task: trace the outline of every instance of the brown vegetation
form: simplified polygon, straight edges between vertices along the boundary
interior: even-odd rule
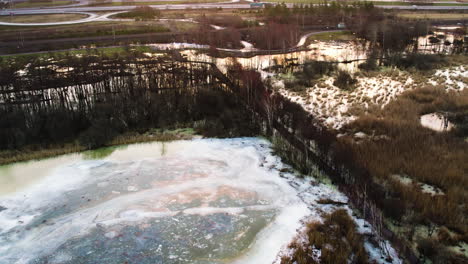
[[[155,9],[149,6],[139,6],[128,12],[116,14],[115,17],[120,18],[133,18],[136,20],[149,20],[154,19],[161,16],[161,12],[159,9]]]
[[[255,112],[260,113],[269,124],[268,128],[276,130],[275,146],[278,153],[303,173],[331,175],[333,181],[350,199],[350,204],[361,211],[362,217],[368,220],[374,228],[379,240],[388,239],[404,258],[415,264],[419,258],[428,258],[439,263],[454,263],[463,257],[454,252],[442,243],[458,243],[466,240],[466,200],[467,172],[466,131],[459,128],[466,127],[467,91],[446,93],[441,87],[420,89],[405,93],[397,100],[389,104],[382,110],[380,106],[371,108],[354,123],[345,129],[350,136],[359,131],[368,135],[366,139],[357,141],[351,136],[338,138],[331,132],[324,129],[302,106],[264,88],[261,83],[259,75],[248,71],[241,71],[241,76],[231,75],[234,80],[240,80],[243,85],[239,94]],[[457,129],[451,133],[442,134],[423,128],[419,122],[420,115],[435,111],[450,112],[449,118],[458,120]],[[429,230],[441,230],[445,226],[451,233],[450,239],[441,231],[439,245],[431,255],[423,255],[425,251],[418,253],[416,244],[421,240],[418,230],[426,226]],[[408,186],[395,179],[392,174],[408,175],[418,183],[431,185],[442,190],[443,195],[424,192],[416,184]],[[386,227],[386,223],[390,225],[390,230]]]
[[[426,87],[404,93],[401,97],[392,102],[383,109],[375,107],[368,114],[361,116],[353,123],[348,126],[347,130],[353,133],[360,131],[370,135],[370,139],[361,141],[357,145],[352,138],[343,138],[341,143],[345,144],[351,151],[357,165],[368,170],[369,174],[386,190],[386,195],[378,202],[386,215],[404,225],[414,229],[416,225],[432,225],[443,226],[458,234],[457,238],[466,237],[467,231],[467,201],[466,186],[468,186],[468,159],[467,144],[464,140],[465,133],[458,131],[443,133],[437,132],[424,128],[420,125],[419,117],[423,114],[435,112],[460,113],[466,116],[468,108],[468,91],[446,93],[443,87]],[[421,248],[420,253],[432,259],[436,256],[440,260],[447,245],[453,244],[455,237],[448,238],[441,229],[438,247],[439,251],[431,251],[431,255],[427,255],[427,247],[431,244],[420,240]],[[394,174],[408,176],[416,182],[424,183],[443,189],[444,195],[435,195],[423,192],[415,185],[406,185],[395,179]],[[442,263],[451,263],[451,258],[446,258]],[[407,237],[411,241],[413,236]],[[397,206],[388,206],[390,203]]]
[[[368,263],[368,257],[363,245],[364,241],[363,237],[356,232],[356,226],[353,220],[344,209],[340,209],[331,214],[325,215],[323,223],[315,222],[309,223],[307,226],[306,236],[307,238],[304,244],[298,241],[294,242],[289,246],[293,251],[292,256],[284,256],[281,260],[281,264],[289,264],[293,263],[302,264],[312,264],[319,263],[324,264],[347,263]],[[320,256],[316,256],[318,251],[320,251]]]
[[[250,32],[249,31],[250,38],[254,43],[255,47],[266,50],[287,49],[293,47],[298,41],[300,36],[300,32],[298,26],[289,24],[280,24],[273,22],[271,22],[266,25],[260,28],[256,28]]]

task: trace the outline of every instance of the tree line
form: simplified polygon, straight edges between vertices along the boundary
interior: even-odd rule
[[[0,149],[19,149],[24,146],[34,144],[45,145],[70,141],[78,138],[81,144],[89,148],[101,146],[118,134],[127,131],[145,131],[151,128],[163,128],[186,125],[191,126],[195,121],[208,120],[202,128],[214,135],[229,136],[230,127],[237,131],[236,125],[242,128],[243,116],[233,99],[226,95],[216,77],[210,69],[211,65],[177,60],[168,55],[160,57],[148,57],[142,53],[129,51],[122,54],[87,54],[80,57],[71,54],[49,57],[6,59],[0,61],[0,136]],[[226,121],[222,119],[238,119],[238,123]]]

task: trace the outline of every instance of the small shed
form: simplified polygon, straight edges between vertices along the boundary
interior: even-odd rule
[[[254,3],[250,3],[250,8],[262,8],[264,7],[264,3],[258,2],[252,2]]]

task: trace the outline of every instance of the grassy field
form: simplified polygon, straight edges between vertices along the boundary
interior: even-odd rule
[[[316,4],[321,3],[324,1],[318,0],[270,0],[267,2],[275,2],[280,3],[285,2],[285,3]],[[387,5],[412,5],[414,4],[410,2],[396,1],[389,2],[377,1],[368,1],[374,3],[374,5],[378,5],[382,6]],[[436,3],[435,6],[463,6],[468,5],[468,3]],[[348,1],[350,4],[354,1]],[[430,5],[432,4],[428,3],[424,5]],[[452,1],[450,0],[441,0],[444,1]],[[421,3],[422,6],[425,3]]]
[[[97,53],[106,55],[119,54],[123,54],[128,52],[126,47],[100,47],[102,48],[84,49],[72,49],[64,51],[44,52],[33,53],[27,54],[0,55],[0,58],[6,59],[25,58],[38,58],[36,57],[48,58],[55,57],[68,54],[75,55],[85,54],[90,53]],[[142,52],[151,52],[153,51],[150,47],[144,46],[135,46],[130,49]]]
[[[45,2],[38,2],[34,1],[34,2],[31,1],[14,4],[15,9],[16,8],[26,8],[45,7],[60,6],[65,5],[69,5],[73,3],[74,3],[74,1],[70,1],[62,0],[61,1]]]
[[[308,42],[316,40],[319,41],[333,41],[331,40],[340,41],[346,41],[354,39],[355,36],[349,31],[339,31],[341,32],[336,32],[322,33],[315,35],[309,36],[307,40]]]
[[[4,22],[21,23],[41,23],[56,22],[76,20],[82,19],[88,17],[87,15],[81,14],[49,14],[45,15],[26,15],[4,16],[0,16],[0,21]]]
[[[154,5],[172,5],[188,3],[192,4],[203,3],[209,3],[226,2],[223,0],[189,0],[185,1],[184,0],[180,1],[168,1],[148,2],[113,2],[98,4],[92,4],[92,6],[135,6]]]
[[[447,13],[421,12],[413,12],[409,13],[399,13],[398,16],[403,18],[414,19],[420,19],[439,20],[455,20],[468,19],[468,13]]]
[[[188,22],[172,21],[168,21],[166,24],[170,29],[174,31],[185,32],[196,29],[198,26],[199,25],[194,23]]]
[[[23,27],[5,26],[0,27],[0,39],[7,41],[14,41],[17,36],[20,31],[24,37],[25,41],[31,40],[48,39],[71,38],[80,38],[115,35],[139,34],[148,33],[162,33],[171,31],[164,23],[156,21],[127,21],[123,22],[93,22],[81,24],[50,26]]]

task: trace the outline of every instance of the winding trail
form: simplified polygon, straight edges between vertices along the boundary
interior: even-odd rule
[[[239,49],[216,48],[217,50],[226,52],[241,53],[271,52],[285,52],[285,53],[294,51],[302,47],[306,44],[307,40],[310,36],[326,33],[340,32],[344,30],[327,30],[325,31],[320,31],[310,32],[303,35],[301,37],[296,45],[286,50],[282,49],[278,50],[264,50],[255,48],[253,44],[246,41],[240,41],[243,48]],[[190,48],[203,49],[209,49],[210,47],[209,45],[205,45],[193,43],[177,43],[172,43],[150,44],[148,45],[158,50],[175,49],[186,49]]]

